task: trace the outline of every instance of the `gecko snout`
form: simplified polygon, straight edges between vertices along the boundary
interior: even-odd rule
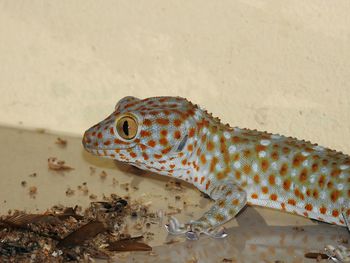
[[[85,131],[84,135],[83,136],[82,143],[85,149],[87,150],[91,148],[92,144],[92,139],[90,134],[89,131]]]

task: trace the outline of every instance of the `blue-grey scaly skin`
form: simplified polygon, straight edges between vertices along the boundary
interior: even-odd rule
[[[231,219],[247,204],[273,208],[330,223],[345,226],[350,217],[350,156],[304,141],[293,138],[246,129],[235,128],[222,124],[220,120],[183,98],[177,97],[157,97],[141,100],[134,97],[126,97],[118,102],[113,113],[105,119],[85,132],[83,142],[85,149],[94,154],[128,163],[142,169],[190,182],[213,199],[215,203],[202,217],[182,226],[173,220],[168,230],[173,233],[186,233],[190,235],[201,232],[216,236],[225,235],[214,229]]]

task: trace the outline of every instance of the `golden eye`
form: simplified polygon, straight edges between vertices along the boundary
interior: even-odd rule
[[[118,134],[124,139],[126,140],[130,140],[134,138],[136,136],[138,128],[138,124],[136,119],[134,116],[128,115],[126,115],[117,120],[116,126]]]

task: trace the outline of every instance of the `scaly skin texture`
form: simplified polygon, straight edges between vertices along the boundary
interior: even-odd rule
[[[338,225],[345,226],[350,217],[350,156],[311,143],[291,138],[248,129],[232,128],[228,125],[223,125],[220,120],[183,98],[175,97],[157,97],[141,100],[134,97],[125,97],[117,103],[115,110],[110,116],[85,132],[83,143],[86,150],[94,154],[128,163],[139,168],[190,182],[216,202],[202,217],[186,225],[198,233],[209,233],[218,226],[231,219],[247,204],[273,208]],[[137,124],[137,134],[131,139],[122,139],[116,127],[116,120],[129,115],[133,116]],[[169,230],[174,233],[185,233],[189,228],[176,227]]]

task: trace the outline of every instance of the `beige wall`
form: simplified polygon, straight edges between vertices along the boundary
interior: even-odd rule
[[[126,95],[133,95],[141,98],[159,95],[176,95],[187,97],[234,126],[253,128],[299,137],[350,153],[350,1],[312,0],[306,1],[252,0],[230,1],[129,1],[20,1],[2,1],[0,5],[0,121],[6,125],[43,128],[77,134],[81,134],[86,128],[99,121],[112,111],[117,100]]]

